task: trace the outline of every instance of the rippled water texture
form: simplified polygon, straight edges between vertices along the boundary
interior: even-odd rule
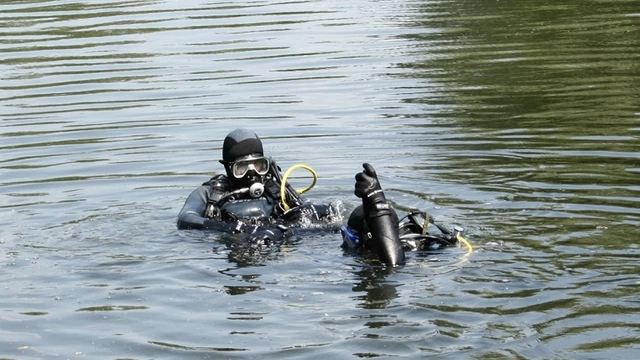
[[[321,359],[385,358],[494,359],[636,359],[640,351],[639,250],[640,200],[640,8],[636,0],[424,1],[409,0],[303,1],[4,1],[0,5],[0,270],[0,359],[88,358],[93,359]],[[375,165],[388,196],[399,210],[423,209],[442,222],[463,225],[475,251],[466,257],[464,247],[435,254],[410,254],[408,265],[393,270],[341,252],[336,233],[296,239],[272,251],[254,252],[228,248],[217,234],[176,230],[175,218],[189,192],[218,171],[222,137],[238,125],[256,130],[283,169],[300,162],[312,166],[321,178],[307,197],[319,202],[342,201],[347,211],[356,206],[352,178],[365,160]],[[299,188],[311,179],[301,170],[291,181]]]

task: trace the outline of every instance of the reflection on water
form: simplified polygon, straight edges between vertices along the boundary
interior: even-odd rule
[[[638,248],[635,242],[640,224],[638,110],[639,11],[634,1],[433,1],[256,1],[252,2],[146,1],[61,2],[44,0],[0,4],[0,212],[3,288],[0,340],[5,358],[89,357],[94,358],[201,358],[418,357],[429,355],[455,359],[633,358],[640,345],[637,339]],[[175,230],[175,216],[189,192],[216,172],[223,136],[237,126],[251,127],[262,136],[266,149],[285,168],[300,162],[313,166],[321,178],[309,197],[322,202],[342,200],[353,209],[353,176],[365,160],[374,164],[390,199],[401,210],[422,209],[443,222],[462,224],[477,250],[466,259],[462,248],[435,254],[409,254],[407,266],[391,270],[341,252],[337,234],[298,239],[271,251],[257,252],[234,248],[215,234]],[[308,184],[303,175],[291,181]]]

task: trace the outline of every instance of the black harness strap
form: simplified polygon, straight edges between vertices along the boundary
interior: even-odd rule
[[[223,197],[228,191],[229,187],[228,181],[225,175],[220,174],[213,177],[208,181],[201,185],[210,186],[212,189],[207,200],[207,203],[204,216],[209,219],[220,218],[221,214],[219,208],[215,205],[219,199]]]

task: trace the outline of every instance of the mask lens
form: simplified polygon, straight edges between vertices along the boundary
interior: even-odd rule
[[[253,159],[239,160],[233,163],[232,168],[233,175],[237,178],[241,178],[245,176],[249,170],[253,170],[259,175],[264,175],[268,172],[269,168],[269,160],[265,158],[257,158]]]
[[[240,162],[235,162],[232,166],[232,170],[234,177],[239,178],[243,177],[247,172],[248,170],[248,165],[247,163],[243,161],[238,161]]]
[[[269,163],[268,159],[264,158],[259,158],[261,159],[255,159],[254,164],[255,171],[260,175],[264,175],[268,172],[269,168]]]

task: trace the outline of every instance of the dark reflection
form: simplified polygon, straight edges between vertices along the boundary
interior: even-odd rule
[[[423,79],[425,87],[407,94],[404,101],[423,104],[430,117],[459,125],[458,131],[479,136],[478,141],[461,143],[465,149],[477,151],[483,162],[505,161],[507,165],[523,164],[524,157],[493,157],[479,152],[497,148],[526,149],[533,155],[536,148],[561,149],[565,146],[558,140],[568,141],[582,150],[628,150],[633,137],[619,138],[625,146],[618,142],[585,141],[587,136],[627,136],[631,126],[637,125],[637,94],[635,88],[640,78],[637,68],[637,57],[640,53],[640,42],[632,14],[637,13],[637,6],[632,2],[609,1],[591,2],[589,6],[574,0],[556,1],[538,0],[521,3],[488,1],[476,2],[428,2],[419,7],[423,15],[411,25],[436,31],[406,35],[414,44],[422,59],[414,62],[400,64],[408,77]],[[456,149],[460,145],[448,144]],[[562,162],[562,157],[552,162]]]
[[[228,252],[227,261],[232,264],[236,264],[236,267],[221,270],[218,272],[238,280],[244,284],[240,285],[224,285],[225,292],[229,295],[242,295],[265,289],[259,285],[258,286],[260,274],[235,274],[234,271],[240,268],[263,266],[263,263],[269,259],[269,254],[277,249],[269,249],[271,248],[262,249],[249,246],[245,246],[241,247],[236,244],[232,247],[228,242],[223,251],[215,246],[213,251],[217,253]]]
[[[268,315],[268,313],[243,312],[234,312],[229,314],[230,316],[227,317],[227,319],[232,320],[243,320],[241,321],[250,320],[263,320],[265,315]],[[249,332],[247,333],[251,333],[253,332]]]
[[[224,286],[226,290],[225,291],[227,294],[232,295],[243,295],[257,290],[261,290],[264,288],[257,286]]]
[[[204,358],[208,357],[208,352],[227,352],[248,351],[249,349],[242,348],[224,347],[211,347],[201,346],[197,347],[191,346],[186,346],[178,344],[171,343],[158,341],[149,341],[149,344],[175,349],[182,350],[194,351],[203,352]]]
[[[288,241],[283,241],[277,244],[265,245],[257,245],[245,242],[241,238],[224,234],[215,240],[224,245],[223,250],[217,246],[213,247],[213,251],[219,253],[223,251],[227,253],[228,262],[235,264],[240,268],[258,266],[262,266],[268,261],[276,259],[281,256],[281,248],[288,245]]]
[[[353,297],[360,301],[359,306],[366,309],[385,309],[392,301],[398,297],[398,293],[397,288],[400,284],[395,284],[387,280],[387,277],[395,272],[397,268],[382,266],[378,261],[372,261],[370,265],[366,264],[361,270],[354,274],[361,279],[359,283],[355,284],[352,289],[353,292],[364,293],[361,295]]]
[[[218,272],[244,283],[241,285],[224,285],[225,292],[229,295],[243,295],[265,289],[258,280],[261,274],[235,274],[234,271],[242,268],[263,267],[267,263],[281,257],[281,248],[287,244],[284,242],[267,246],[263,246],[247,243],[238,237],[224,234],[215,237],[217,244],[213,247],[212,251],[217,254],[226,254],[227,262],[236,266],[222,270]]]
[[[405,122],[416,131],[407,133],[403,142],[409,144],[417,159],[410,167],[412,180],[425,178],[462,184],[471,188],[465,195],[442,194],[440,203],[475,211],[474,218],[486,220],[483,224],[504,233],[515,231],[522,237],[556,236],[559,229],[573,233],[572,238],[599,235],[596,231],[612,224],[630,230],[633,223],[637,224],[638,199],[635,193],[640,145],[637,135],[637,85],[640,81],[636,58],[640,55],[640,37],[636,28],[637,3],[624,1],[600,1],[596,2],[535,0],[524,3],[497,1],[428,2],[417,4],[415,21],[407,23],[416,31],[404,36],[412,42],[417,60],[398,64],[404,71],[402,76],[420,80],[420,86],[402,90],[404,102],[419,105],[423,112],[407,115]],[[629,242],[617,237],[611,241]]]
[[[108,305],[98,306],[82,308],[75,310],[79,312],[85,311],[89,312],[112,311],[120,311],[141,310],[145,310],[149,308],[146,306],[118,305],[120,306]]]
[[[44,316],[49,314],[48,312],[44,312],[32,311],[30,312],[24,312],[20,313],[21,315],[34,316]]]
[[[402,64],[403,68],[414,69],[407,75],[428,80],[430,89],[437,90],[437,95],[408,97],[406,101],[423,103],[430,107],[439,105],[447,106],[433,116],[466,121],[465,125],[477,126],[481,123],[490,128],[512,129],[517,126],[564,125],[567,121],[578,124],[591,121],[598,129],[608,128],[591,111],[621,119],[630,118],[636,108],[637,96],[629,86],[638,82],[636,60],[640,47],[640,37],[636,36],[635,21],[631,14],[637,13],[637,6],[632,2],[610,1],[592,2],[586,7],[582,1],[569,0],[559,1],[538,0],[519,3],[489,1],[475,2],[429,2],[419,6],[423,16],[411,25],[436,31],[407,35],[424,54],[424,60]],[[595,133],[597,128],[585,129]]]

